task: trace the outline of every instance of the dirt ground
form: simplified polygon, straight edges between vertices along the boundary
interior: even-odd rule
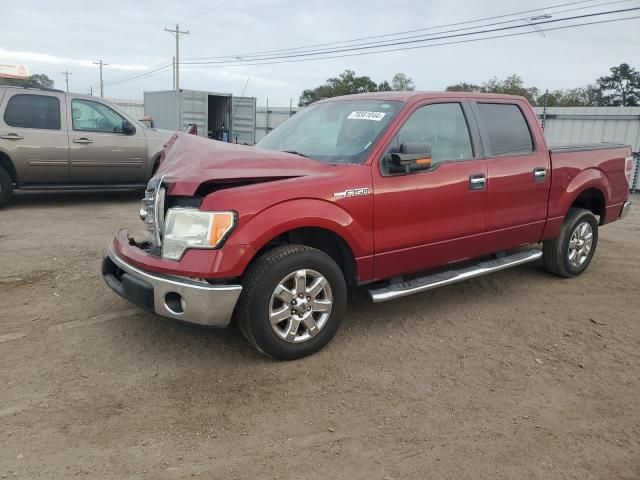
[[[302,479],[640,479],[640,257],[637,253],[640,213],[637,208],[628,218],[602,229],[597,254],[588,272],[578,278],[564,281],[545,274],[538,263],[374,307],[362,291],[354,290],[344,325],[330,346],[311,358],[289,363],[272,362],[250,349],[236,328],[212,331],[143,313],[108,290],[99,273],[101,257],[113,232],[122,225],[141,230],[137,216],[139,193],[88,193],[19,194],[0,217],[0,477],[56,479],[70,477],[128,479]]]

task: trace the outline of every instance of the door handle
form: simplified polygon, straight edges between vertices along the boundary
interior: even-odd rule
[[[534,182],[544,182],[546,177],[547,171],[547,169],[542,167],[537,167],[539,168],[534,168],[533,172],[533,176]]]
[[[81,137],[73,140],[74,143],[83,144],[89,144],[93,143],[93,141],[85,137]]]
[[[469,187],[471,191],[477,191],[486,189],[487,181],[485,174],[477,174],[469,176]]]
[[[20,140],[24,138],[24,137],[14,133],[10,133],[6,135],[1,135],[0,138],[8,140]]]

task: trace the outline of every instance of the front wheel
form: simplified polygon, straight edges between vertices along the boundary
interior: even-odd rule
[[[273,358],[281,360],[293,360],[313,354],[325,346],[337,332],[345,312],[347,292],[345,280],[341,270],[332,258],[319,250],[301,245],[286,245],[269,251],[257,259],[245,276],[242,292],[236,310],[236,319],[244,336],[256,349]]]
[[[594,255],[597,246],[598,236],[598,221],[591,211],[578,208],[571,208],[565,220],[559,236],[553,239],[544,242],[543,248],[545,269],[555,275],[567,278],[579,275],[586,270]]]

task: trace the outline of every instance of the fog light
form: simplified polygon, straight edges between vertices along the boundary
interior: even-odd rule
[[[184,298],[179,294],[174,292],[170,292],[165,295],[165,306],[171,313],[176,314],[183,314],[186,307],[186,302]]]

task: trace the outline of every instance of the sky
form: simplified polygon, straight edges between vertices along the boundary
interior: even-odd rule
[[[640,7],[640,0],[610,1],[597,0],[556,8],[549,7],[575,2],[571,0],[271,0],[193,0],[187,3],[173,0],[112,0],[104,2],[91,2],[76,0],[21,0],[17,2],[3,2],[2,11],[6,20],[0,33],[0,64],[26,64],[32,73],[44,73],[54,80],[56,88],[65,88],[63,71],[68,70],[70,90],[82,93],[99,92],[99,72],[93,62],[101,59],[110,65],[104,67],[105,98],[142,99],[144,91],[172,89],[172,73],[170,69],[136,79],[129,77],[148,73],[170,62],[175,52],[175,38],[163,28],[174,28],[177,23],[190,34],[181,36],[180,88],[228,93],[257,97],[259,105],[288,106],[291,98],[295,106],[303,89],[315,87],[348,68],[379,83],[392,78],[395,73],[403,72],[413,79],[418,90],[442,90],[448,85],[460,82],[481,83],[495,76],[501,78],[516,72],[529,85],[543,89],[570,88],[592,83],[612,66],[627,62],[640,69],[640,19],[539,33],[533,27],[497,33],[530,32],[521,36],[367,55],[267,65],[186,65],[195,58],[229,56],[333,42],[444,25],[545,7],[542,11],[508,18],[523,18],[516,23],[525,24],[528,18],[551,13],[552,19],[607,10]],[[431,30],[429,34],[466,27],[462,25]],[[594,8],[562,13],[557,11],[585,6]],[[615,15],[626,18],[640,14],[639,10]],[[606,17],[593,17],[582,21],[598,21]]]

